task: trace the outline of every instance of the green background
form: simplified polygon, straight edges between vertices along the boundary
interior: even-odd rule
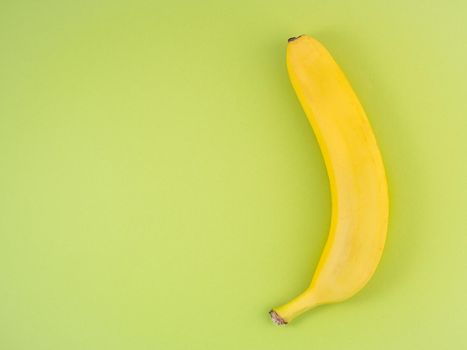
[[[200,349],[466,349],[467,290],[467,166],[467,38],[466,1],[211,1],[42,1],[2,0],[0,6],[0,348],[5,350]],[[315,36],[327,46],[348,76],[369,115],[387,166],[391,202],[390,225],[386,251],[377,273],[365,289],[348,302],[316,309],[283,328],[273,327],[266,312],[306,288],[326,238],[330,214],[329,188],[323,161],[315,139],[289,83],[285,67],[286,38],[303,33]]]

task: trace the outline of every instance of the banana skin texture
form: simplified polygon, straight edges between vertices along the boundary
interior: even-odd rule
[[[305,35],[289,39],[287,50],[287,67],[290,80],[318,141],[325,163],[329,179],[332,201],[331,223],[328,238],[310,284],[304,292],[284,305],[272,309],[269,314],[275,324],[284,325],[303,313],[319,305],[339,302],[349,298],[363,288],[373,274],[380,260],[386,240],[389,207],[387,182],[382,158],[375,138],[366,115],[357,97],[341,69],[324,46],[312,37]]]

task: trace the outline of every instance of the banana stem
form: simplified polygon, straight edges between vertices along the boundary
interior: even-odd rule
[[[270,311],[270,315],[273,322],[278,325],[285,325],[304,312],[317,306],[318,304],[314,294],[311,291],[307,290],[287,303],[279,307],[274,308]]]

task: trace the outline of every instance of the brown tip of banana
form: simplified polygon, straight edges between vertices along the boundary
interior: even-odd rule
[[[281,317],[273,310],[272,309],[269,313],[270,316],[273,323],[279,326],[282,326],[287,325],[287,322]]]
[[[292,37],[288,39],[288,41],[289,43],[296,40],[301,37],[304,36],[302,35],[304,34],[300,35],[296,37]]]

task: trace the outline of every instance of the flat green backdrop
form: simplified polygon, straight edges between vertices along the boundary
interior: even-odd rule
[[[122,1],[4,0],[0,2],[0,344],[2,350],[253,349],[467,349],[465,330],[467,322],[467,219],[467,34],[465,1],[211,1]],[[326,238],[330,214],[329,188],[323,161],[315,139],[288,80],[285,65],[286,38],[303,33],[315,36],[327,46],[348,76],[367,111],[383,153],[389,179],[391,204],[390,227],[385,253],[377,273],[364,290],[348,302],[316,309],[285,328],[274,327],[266,314],[271,307],[286,301],[307,287]]]

